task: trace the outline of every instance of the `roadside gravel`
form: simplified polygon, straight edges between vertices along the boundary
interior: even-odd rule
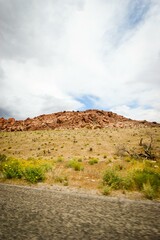
[[[29,240],[72,239],[77,240],[81,239],[85,240],[89,239],[93,240],[104,239],[152,239],[156,240],[160,239],[160,203],[148,201],[136,201],[117,198],[112,198],[85,193],[86,192],[65,191],[58,189],[48,189],[41,187],[38,188],[0,184],[0,239],[6,240],[10,240],[14,239],[19,240]]]

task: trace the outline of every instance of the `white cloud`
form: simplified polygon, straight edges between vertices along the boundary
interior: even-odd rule
[[[160,119],[160,112],[156,111],[156,110],[151,108],[151,110],[149,107],[149,109],[141,107],[132,108],[125,105],[121,105],[123,106],[116,107],[110,110],[112,110],[112,111],[122,115],[126,117],[130,118],[137,120],[145,120],[147,119],[149,121],[155,121],[155,119]],[[136,119],[135,118],[136,115]]]
[[[0,57],[0,75],[1,89],[0,100],[1,108],[9,112],[13,117],[22,118],[56,111],[80,109],[85,108],[84,101],[80,102],[81,96],[95,96],[94,106],[103,109],[113,110],[132,118],[160,121],[159,111],[160,105],[159,97],[160,93],[159,87],[160,65],[160,30],[159,26],[160,20],[160,4],[158,0],[146,0],[133,2],[130,0],[114,1],[94,0],[72,1],[74,0],[62,1],[51,0],[43,1],[14,1],[7,0],[4,2],[0,2],[1,7],[0,16],[1,23],[0,48],[1,52]],[[4,12],[10,11],[11,17],[7,16]],[[131,107],[136,101],[137,107]]]

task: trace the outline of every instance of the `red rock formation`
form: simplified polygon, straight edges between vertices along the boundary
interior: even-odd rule
[[[146,121],[137,121],[129,119],[115,113],[105,111],[95,110],[87,110],[82,112],[76,111],[78,112],[72,111],[67,111],[50,114],[45,115],[41,115],[32,119],[30,118],[25,119],[27,120],[21,120],[17,121],[13,118],[10,118],[7,120],[3,118],[0,118],[0,131],[21,131],[34,130],[57,129],[67,129],[82,128],[87,127],[85,128],[93,129],[109,127],[115,127],[119,128],[139,126],[139,127],[144,126],[160,126],[160,124],[159,124],[155,122],[151,123]]]

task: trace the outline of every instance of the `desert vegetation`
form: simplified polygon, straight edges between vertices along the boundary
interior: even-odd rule
[[[36,184],[40,182],[46,186],[56,185],[92,190],[100,194],[115,196],[122,195],[131,198],[137,198],[160,199],[160,131],[158,127],[130,128],[126,128],[80,129],[39,130],[38,131],[6,132],[0,132],[0,182],[23,184]]]
[[[45,179],[45,174],[47,171],[52,169],[53,165],[51,162],[47,162],[46,160],[36,160],[31,158],[31,159],[26,160],[22,159],[18,159],[11,157],[7,157],[4,155],[0,155],[0,167],[1,173],[5,179],[21,179],[31,183],[36,183],[40,181],[44,181]]]

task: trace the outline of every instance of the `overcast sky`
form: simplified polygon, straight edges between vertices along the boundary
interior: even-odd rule
[[[67,110],[71,110],[100,109],[112,111],[130,118],[137,119],[155,121],[160,121],[160,0],[0,0],[0,117],[22,119],[48,113]]]

